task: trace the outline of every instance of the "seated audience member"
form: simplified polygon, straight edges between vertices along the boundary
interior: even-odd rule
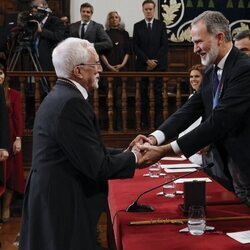
[[[193,66],[192,66],[189,71],[189,78],[190,84],[192,88],[194,91],[195,92],[198,90],[202,81],[204,72],[204,66],[200,64],[198,64]],[[180,137],[186,134],[195,128],[201,123],[202,117],[201,117],[198,119],[184,131],[178,135]],[[190,161],[199,165],[202,165],[202,155],[198,153],[195,154],[189,157],[189,159]],[[188,97],[190,98],[194,95],[192,94]]]
[[[21,140],[22,135],[23,131],[22,112],[21,107],[21,97],[19,92],[13,89],[9,88],[8,82],[5,81],[6,75],[5,67],[0,63],[0,85],[4,87],[5,98],[8,110],[8,114],[10,129],[10,145],[11,145],[9,157],[6,164],[7,165],[6,170],[6,191],[3,198],[2,218],[4,222],[8,221],[10,217],[10,207],[12,200],[14,192],[21,194],[23,194],[24,190],[24,174],[22,158],[21,147],[22,147]]]
[[[106,26],[106,31],[112,41],[113,45],[111,49],[103,51],[101,54],[101,59],[104,66],[104,70],[113,72],[126,71],[127,69],[127,63],[129,58],[129,54],[131,53],[129,37],[129,33],[125,30],[125,26],[121,19],[120,14],[116,11],[112,11],[107,15]],[[122,85],[121,79],[115,77],[113,81],[113,87],[114,109],[114,118],[115,122],[114,126],[116,130],[121,130],[121,94],[122,88],[121,83]]]
[[[237,48],[244,52],[249,56],[250,56],[250,30],[245,30],[243,31],[242,31],[235,36],[234,41],[235,41],[234,44]]]
[[[101,249],[97,243],[97,222],[100,215],[100,196],[106,194],[107,180],[118,178],[129,178],[133,177],[136,166],[141,157],[141,153],[136,148],[132,148],[133,144],[125,151],[106,148],[102,141],[97,119],[90,104],[87,100],[89,93],[98,88],[99,74],[102,70],[98,56],[92,44],[86,40],[77,38],[67,38],[54,49],[52,57],[58,79],[55,86],[40,105],[35,120],[33,135],[32,167],[27,184],[24,201],[20,242],[20,250],[70,250],[85,249],[92,250]]]
[[[69,36],[72,37],[76,37],[88,40],[89,42],[93,43],[97,53],[99,53],[104,50],[109,49],[112,47],[112,42],[110,38],[104,30],[103,25],[91,20],[93,13],[94,9],[92,5],[86,2],[81,5],[80,8],[81,21],[76,22],[71,24],[69,27]]]

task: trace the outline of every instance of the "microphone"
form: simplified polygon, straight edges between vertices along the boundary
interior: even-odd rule
[[[155,187],[149,189],[141,193],[134,202],[127,207],[126,212],[153,212],[154,210],[155,209],[148,205],[139,204],[138,201],[143,195],[160,187],[166,184],[168,184],[192,174],[200,171],[206,169],[208,169],[214,166],[214,163],[210,162],[212,163],[210,163],[204,167],[199,168],[192,172],[189,172],[185,174],[175,178],[167,182],[165,182]]]

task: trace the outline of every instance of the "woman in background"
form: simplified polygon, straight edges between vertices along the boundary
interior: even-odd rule
[[[127,63],[129,58],[129,54],[131,54],[129,35],[127,31],[125,30],[125,26],[121,19],[121,17],[117,11],[112,11],[108,13],[106,23],[105,25],[107,34],[109,35],[113,43],[113,47],[109,50],[104,51],[101,55],[101,59],[103,63],[104,70],[113,72],[126,71],[127,69]],[[114,78],[113,85],[114,109],[114,119],[115,121],[114,126],[116,130],[121,130],[121,78]]]
[[[10,207],[12,200],[14,192],[23,194],[24,190],[24,177],[23,164],[21,150],[22,145],[21,142],[22,133],[23,129],[22,124],[21,100],[19,92],[15,90],[10,88],[7,82],[5,81],[6,75],[5,67],[0,63],[0,83],[4,88],[6,103],[8,110],[10,129],[10,141],[11,149],[10,147],[9,157],[6,162],[7,164],[6,173],[7,171],[6,182],[6,191],[3,198],[2,218],[5,223],[10,217]]]
[[[189,70],[189,81],[191,86],[193,90],[193,93],[188,97],[191,98],[194,93],[198,90],[202,81],[204,72],[204,66],[200,64],[199,64],[192,66]],[[198,119],[184,131],[178,135],[180,137],[186,134],[195,128],[201,123],[202,117],[201,117]],[[193,163],[195,163],[199,165],[202,165],[202,155],[199,153],[197,153],[189,157],[189,160]]]

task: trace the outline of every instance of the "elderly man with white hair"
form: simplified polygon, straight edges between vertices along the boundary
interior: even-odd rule
[[[59,44],[54,50],[52,56],[53,62],[58,79],[55,86],[43,101],[36,115],[33,134],[33,156],[31,172],[27,184],[24,202],[20,242],[20,250],[64,250],[101,249],[97,242],[97,222],[100,215],[100,198],[106,194],[106,180],[117,178],[133,178],[134,172],[141,155],[137,150],[129,148],[125,151],[105,148],[101,138],[97,120],[91,106],[87,101],[88,93],[98,88],[99,74],[102,70],[97,53],[90,42],[77,38],[68,38]]]

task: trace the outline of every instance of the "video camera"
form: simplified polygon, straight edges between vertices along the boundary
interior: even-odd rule
[[[36,11],[24,11],[19,14],[17,22],[18,27],[20,32],[22,32],[22,38],[20,39],[27,40],[32,40],[33,36],[37,30],[38,26],[37,22],[34,21],[36,21],[41,22],[48,14],[52,12],[49,8],[39,7],[38,8],[37,6]]]

